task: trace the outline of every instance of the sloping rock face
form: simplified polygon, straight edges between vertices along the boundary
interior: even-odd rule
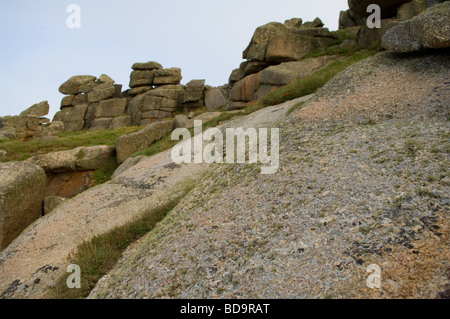
[[[106,233],[140,216],[145,212],[160,207],[193,185],[197,185],[212,168],[209,164],[174,164],[171,157],[171,150],[149,157],[142,157],[130,159],[121,166],[110,182],[93,188],[70,200],[66,200],[48,215],[44,216],[32,225],[12,244],[0,254],[0,298],[45,298],[58,279],[66,274],[66,270],[70,263],[70,257],[80,244],[98,235]],[[296,100],[281,107],[270,107],[256,114],[251,114],[244,119],[240,118],[228,123],[228,127],[269,127],[285,115]],[[23,263],[23,260],[33,260],[32,264]]]
[[[5,250],[0,255],[0,298],[45,298],[60,277],[66,274],[66,270],[70,263],[70,255],[74,253],[79,245],[95,236],[106,233],[118,227],[139,217],[146,212],[164,205],[184,191],[190,185],[197,184],[209,166],[184,164],[175,166],[171,158],[171,152],[167,151],[150,158],[142,158],[138,164],[125,170],[110,182],[90,189],[74,198],[63,202],[49,214],[39,219],[27,229]]]
[[[447,2],[435,5],[412,19],[399,24],[390,30],[383,36],[382,43],[383,47],[390,51],[399,52],[412,52],[427,49],[450,48],[450,2]]]
[[[445,144],[439,143],[448,135],[449,95],[446,82],[450,74],[449,58],[447,54],[411,56],[403,59],[397,55],[385,52],[350,68],[334,79],[290,118],[275,126],[281,128],[280,171],[272,176],[260,176],[259,170],[249,166],[221,166],[181,202],[174,211],[137,245],[129,249],[115,268],[97,284],[89,298],[389,298],[434,298],[448,285],[450,220],[447,211],[449,190],[448,169],[443,167],[446,156]],[[373,263],[382,269],[382,289],[369,289],[367,269]],[[434,153],[428,146],[436,144]],[[428,175],[440,177],[428,180]]]
[[[42,212],[46,179],[44,171],[39,167],[32,164],[20,162],[9,162],[7,163],[0,163],[0,251],[4,249],[26,228],[37,219],[41,217]]]

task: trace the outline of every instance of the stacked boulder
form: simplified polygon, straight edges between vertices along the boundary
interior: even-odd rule
[[[315,51],[325,49],[336,44],[336,36],[323,27],[322,21],[318,18],[311,22],[304,23],[300,17],[285,21],[285,24],[273,22],[257,28],[248,47],[243,53],[243,58],[247,60],[231,73],[229,80],[230,89],[229,98],[229,109],[236,109],[244,107],[250,102],[278,88],[291,82],[302,75],[297,72],[310,62],[303,62],[297,66],[295,63],[304,60],[307,55]],[[315,72],[328,63],[330,59],[323,59],[314,63],[315,67],[310,70]]]
[[[132,67],[133,71],[130,76],[130,89],[126,92],[129,97],[128,112],[131,117],[133,125],[138,126],[147,125],[159,120],[173,118],[176,111],[181,109],[184,96],[184,88],[180,83],[182,79],[181,73],[181,69],[175,68],[164,69],[159,63],[151,61],[144,63],[135,63]]]
[[[17,139],[24,140],[35,137],[39,137],[45,135],[49,135],[48,132],[56,133],[62,131],[61,123],[56,123],[49,125],[50,120],[44,117],[49,113],[49,105],[47,101],[43,101],[32,106],[25,110],[18,116],[10,116],[0,117],[0,139]]]
[[[182,107],[185,112],[189,112],[200,109],[205,107],[205,80],[193,80],[186,84]]]
[[[230,88],[231,88],[229,84],[225,84],[227,85],[216,87],[206,86],[205,91],[205,105],[208,110],[211,111],[226,107],[228,102],[228,97],[230,92]]]
[[[374,48],[380,45],[382,37],[391,29],[404,21],[409,20],[418,15],[426,8],[432,7],[438,3],[445,1],[442,0],[360,0],[349,0],[349,10],[340,12],[339,25],[339,29],[353,28],[354,27],[359,29],[359,45],[364,48]],[[381,28],[369,28],[367,25],[367,19],[371,13],[366,11],[370,4],[376,4],[380,6],[381,12]]]
[[[53,121],[60,121],[64,123],[64,127],[66,131],[75,131],[85,129],[106,129],[112,127],[130,126],[131,118],[125,114],[127,103],[127,98],[122,98],[121,85],[116,85],[114,81],[108,75],[101,75],[98,79],[94,76],[82,75],[72,77],[59,87],[59,91],[67,96],[62,99],[61,106],[61,111],[56,114]]]

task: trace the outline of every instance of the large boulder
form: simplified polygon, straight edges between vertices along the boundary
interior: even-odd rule
[[[79,171],[95,170],[99,169],[111,158],[115,156],[115,148],[112,146],[94,146],[90,147],[79,147],[71,150],[55,152],[32,157],[26,160],[26,162],[35,164],[43,168],[46,173],[63,173]]]
[[[73,103],[76,96],[77,95],[70,95],[63,97],[63,99],[61,101],[61,105],[60,103],[61,108],[65,107],[72,106],[75,104]]]
[[[382,41],[383,47],[390,51],[397,52],[412,52],[427,49],[433,49],[446,48],[450,47],[450,2],[447,1],[429,8],[419,15],[407,21],[401,23],[391,29],[383,36]]]
[[[193,80],[186,84],[185,89],[182,106],[185,111],[189,111],[199,109],[205,106],[204,96],[205,86],[205,80]]]
[[[42,215],[42,206],[46,183],[46,176],[43,170],[38,166],[30,163],[18,162],[8,162],[6,163],[0,163],[0,251],[5,248],[25,229]]]
[[[132,69],[135,70],[156,70],[164,68],[162,66],[162,65],[156,62],[152,61],[148,62],[142,63],[137,63],[133,64]]]
[[[287,32],[288,27],[283,24],[275,22],[273,22],[257,28],[251,40],[249,45],[243,53],[243,59],[252,60],[265,61],[268,42],[269,40],[277,35]]]
[[[153,84],[157,86],[160,85],[171,85],[171,84],[175,85],[180,83],[182,79],[181,73],[181,69],[179,68],[170,68],[168,69],[160,69],[156,70],[154,75]]]
[[[80,105],[76,105],[72,107],[65,107],[61,110],[61,114],[55,115],[54,120],[60,120],[64,123],[64,127],[66,131],[75,131],[82,130],[85,125],[85,118],[88,108],[88,104],[84,104]]]
[[[286,62],[275,66],[271,66],[262,71],[259,81],[260,84],[263,84],[275,86],[283,86],[288,84],[294,81],[299,78],[303,78],[311,75],[323,67],[332,62],[336,59],[336,56],[323,56],[319,57],[306,59],[300,61]]]
[[[153,81],[155,76],[155,71],[153,70],[134,70],[130,75],[130,85],[129,83],[130,88],[134,88],[144,86],[148,87],[153,85]]]
[[[90,83],[95,83],[95,82],[97,78],[93,76],[85,75],[81,75],[79,76],[74,76],[72,77],[60,86],[59,91],[61,93],[67,95],[75,95],[81,93],[80,89],[81,87]]]
[[[201,100],[203,98],[203,94],[205,86],[205,80],[191,80],[190,82],[186,84],[184,97],[183,102],[183,103],[194,102]]]
[[[127,99],[125,98],[115,98],[117,99],[112,99],[108,100],[100,101],[95,111],[95,116],[96,118],[107,117],[116,117],[121,116],[125,113],[127,105]]]
[[[115,96],[116,94],[116,87],[114,84],[110,83],[106,83],[96,86],[93,90],[93,91],[88,94],[88,102],[91,103],[109,99]]]
[[[370,28],[366,25],[363,25],[360,30],[359,39],[359,44],[362,48],[371,49],[375,48],[380,46],[383,35],[389,30],[399,24],[401,21],[394,19],[382,19],[381,22],[381,28]]]
[[[169,120],[159,121],[148,125],[148,126],[138,132],[133,133],[119,137],[116,141],[116,146],[118,163],[122,163],[131,156],[135,153],[144,149],[148,147],[163,137],[174,129],[175,121],[172,119]]]
[[[285,26],[293,28],[297,28],[302,26],[303,22],[304,21],[300,18],[291,18],[293,19],[286,20],[284,23]]]
[[[241,67],[241,72],[244,76],[252,73],[256,73],[266,66],[256,62],[265,62],[271,64],[275,64],[287,61],[299,60],[312,51],[320,49],[324,49],[335,41],[335,37],[326,29],[322,27],[324,23],[318,18],[312,22],[308,22],[298,27],[292,27],[302,22],[297,20],[288,21],[284,24],[273,22],[257,28],[248,47],[243,53],[243,58],[249,60],[244,64],[245,68]],[[232,75],[238,79],[237,74]]]
[[[180,85],[165,85],[154,89],[150,90],[131,99],[128,104],[127,112],[133,119],[132,123],[136,126],[145,125],[158,119],[168,118],[172,118],[177,109],[181,108],[184,94],[184,88]]]
[[[111,77],[105,74],[103,74],[98,78],[97,82],[100,84],[102,84],[109,83],[114,84],[115,82]]]
[[[283,33],[275,36],[270,39],[267,45],[265,60],[268,62],[273,64],[290,61],[300,60],[308,54],[317,50],[324,50],[335,42],[334,36],[329,33],[327,29],[293,29],[294,31]],[[319,36],[315,36],[315,34],[320,34]],[[317,31],[319,30],[325,30],[323,31]],[[330,36],[325,36],[326,34]]]
[[[232,85],[237,82],[241,80],[244,76],[244,72],[241,68],[237,68],[232,71],[229,78],[229,84]]]
[[[212,88],[207,89],[205,93],[205,105],[208,110],[215,110],[227,104],[227,96],[222,88],[219,87],[215,88],[210,87]]]
[[[229,96],[231,101],[242,102],[248,102],[254,100],[254,95],[258,88],[259,83],[259,79],[261,75],[261,72],[254,74],[248,76],[234,84],[232,88]]]
[[[49,112],[49,105],[48,101],[45,101],[35,104],[27,109],[25,111],[21,112],[20,116],[32,116],[41,117],[46,116]]]

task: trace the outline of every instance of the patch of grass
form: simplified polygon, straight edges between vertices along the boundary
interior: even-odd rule
[[[33,156],[45,154],[53,152],[68,150],[83,146],[90,146],[103,145],[114,146],[116,139],[120,136],[138,131],[140,127],[128,127],[112,130],[84,131],[64,132],[57,135],[57,138],[48,140],[31,140],[27,141],[9,140],[0,140],[0,150],[8,151],[6,157],[0,159],[1,162],[14,161],[22,161]]]
[[[116,157],[114,157],[105,162],[102,167],[94,172],[94,179],[95,181],[94,186],[100,185],[110,180],[115,171],[118,167],[119,165]]]
[[[423,145],[419,142],[413,139],[409,139],[411,138],[405,140],[405,152],[407,156],[412,157],[416,157],[417,152],[421,150],[423,147]]]
[[[180,202],[183,197],[187,195],[193,186],[189,185],[182,190],[180,194],[161,206],[153,209],[143,214],[143,216],[132,221],[105,234],[96,237],[89,241],[85,242],[78,247],[75,255],[71,256],[71,263],[80,266],[81,270],[81,289],[69,289],[66,282],[69,274],[62,276],[50,293],[48,297],[51,299],[79,299],[86,298],[97,283],[99,279],[105,275],[112,269],[119,259],[124,251],[133,243],[138,240],[152,230]]]
[[[336,55],[343,57],[347,57],[353,55],[357,52],[363,50],[360,46],[356,44],[356,45],[349,47],[330,47],[324,50],[317,50],[310,53],[305,56],[304,59],[311,58],[319,57],[323,56]]]

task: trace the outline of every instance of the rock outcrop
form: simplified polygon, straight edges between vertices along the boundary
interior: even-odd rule
[[[419,15],[407,21],[400,23],[388,31],[382,38],[382,46],[388,50],[396,52],[412,52],[427,49],[438,49],[450,47],[450,2],[448,1],[436,5],[428,9]]]
[[[47,125],[49,121],[45,116],[49,113],[49,105],[47,101],[45,101],[35,104],[24,111],[18,116],[10,116],[0,117],[0,139],[15,139],[26,140],[40,135],[44,135],[48,136],[55,132],[54,128],[48,130],[46,125]]]
[[[311,22],[304,22],[299,17],[281,23],[273,22],[257,28],[247,48],[243,53],[243,58],[247,60],[231,73],[229,80],[230,89],[228,99],[228,109],[235,109],[243,108],[250,102],[274,90],[295,80],[301,75],[295,76],[297,70],[287,71],[289,61],[293,67],[295,62],[303,60],[309,54],[318,50],[323,50],[336,43],[336,36],[327,29],[319,18]],[[275,72],[278,65],[278,73],[284,73],[286,76],[267,76]],[[220,98],[219,92],[215,90],[214,97]],[[219,103],[215,103],[208,109],[213,109]],[[303,74],[309,73],[306,70]]]
[[[108,76],[104,74],[97,78],[93,76],[74,76],[60,86],[59,91],[64,94],[70,94],[61,100],[61,111],[55,114],[53,121],[59,121],[63,122],[66,131],[75,131],[85,129],[108,129],[115,117],[124,115],[127,104],[127,99],[120,99],[122,94],[121,91],[122,86],[114,84],[115,82]]]
[[[24,230],[41,216],[42,212],[46,179],[44,171],[38,166],[33,164],[20,162],[9,162],[5,163],[0,163],[0,251],[4,249]]]
[[[434,298],[449,282],[448,271],[450,264],[448,253],[449,218],[447,213],[449,188],[447,173],[433,180],[425,175],[439,175],[446,155],[444,145],[432,152],[427,146],[444,138],[448,132],[449,96],[445,83],[450,71],[448,54],[402,56],[383,52],[346,70],[331,81],[286,120],[276,125],[282,129],[280,149],[282,170],[267,178],[251,167],[222,166],[201,182],[154,230],[125,252],[121,260],[110,273],[101,279],[89,298],[268,298]],[[368,289],[367,284],[367,269],[372,263],[382,267],[382,289]],[[275,117],[284,105],[262,110],[263,117]],[[250,118],[244,118],[245,125],[255,125]]]
[[[409,0],[381,0],[377,1],[367,0],[362,1],[350,0],[349,3],[350,10],[340,12],[339,27],[341,29],[359,26],[361,29],[359,35],[359,46],[370,49],[379,46],[382,38],[389,30],[397,25],[401,22],[409,20],[420,14],[426,8],[432,7],[443,0],[438,0],[434,1],[418,0],[413,1]],[[366,20],[369,14],[366,8],[371,4],[379,4],[381,11],[381,28],[374,28],[372,29],[367,26]],[[403,31],[401,36],[406,36],[407,31]],[[440,26],[440,32],[445,27]],[[409,39],[404,42],[411,43]],[[440,34],[437,30],[435,34]],[[443,22],[444,26],[447,23]]]

